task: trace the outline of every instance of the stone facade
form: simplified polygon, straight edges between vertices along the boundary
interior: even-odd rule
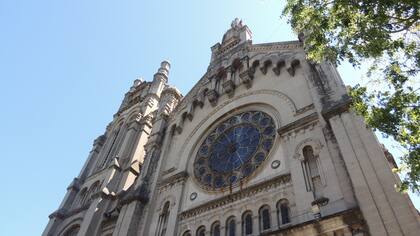
[[[168,85],[170,64],[164,60],[151,82],[135,80],[105,133],[97,138],[82,170],[67,189],[67,193],[57,211],[51,214],[43,236],[94,235],[118,236],[129,235],[300,235],[326,235],[330,236],[367,235],[418,235],[420,228],[418,214],[408,197],[395,191],[393,186],[400,181],[391,171],[390,163],[372,131],[349,108],[350,101],[345,86],[332,63],[315,64],[306,60],[302,42],[296,41],[260,44],[252,44],[252,32],[237,18],[223,37],[223,41],[213,46],[211,61],[207,71],[186,96],[182,96],[177,89]],[[274,141],[269,143],[260,163],[252,152],[243,155],[235,154],[249,147],[236,147],[234,142],[219,154],[233,157],[250,166],[250,171],[237,176],[238,167],[224,173],[231,179],[216,183],[219,174],[214,167],[202,170],[193,164],[200,161],[200,148],[212,134],[235,116],[244,116],[253,112],[266,115],[272,119],[277,132],[273,132]],[[217,164],[212,153],[207,160],[225,170],[236,163]],[[202,171],[208,173],[209,187],[202,187],[207,179],[199,176]],[[238,125],[232,125],[231,132],[239,132]],[[219,144],[208,144],[215,150]],[[256,130],[264,128],[254,124]],[[253,139],[262,137],[254,134]]]

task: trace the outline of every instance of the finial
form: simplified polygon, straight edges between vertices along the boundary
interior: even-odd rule
[[[159,70],[158,68],[158,73],[161,73],[167,76],[169,73],[170,66],[170,62],[166,60],[165,60],[163,61],[162,61]]]
[[[243,26],[242,21],[241,19],[237,18],[235,18],[232,22],[231,24],[231,28],[235,29],[239,29]]]
[[[136,87],[143,83],[144,81],[142,77],[138,77],[138,78],[134,80],[133,85],[133,87]]]

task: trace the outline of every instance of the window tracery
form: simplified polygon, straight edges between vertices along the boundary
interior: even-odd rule
[[[276,132],[274,121],[268,114],[260,111],[248,111],[236,115],[229,118],[214,128],[203,142],[199,148],[194,163],[194,175],[204,188],[213,189],[218,189],[236,185],[243,179],[249,176],[263,163],[274,143]]]

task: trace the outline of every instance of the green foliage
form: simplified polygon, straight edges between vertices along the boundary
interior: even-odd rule
[[[418,76],[420,65],[420,27],[419,0],[339,0],[335,1],[323,0],[288,0],[283,15],[288,17],[293,29],[298,33],[304,33],[304,43],[308,59],[318,62],[324,60],[329,60],[338,64],[343,61],[348,61],[355,67],[369,60],[373,61],[368,73],[368,79],[378,81],[382,85],[374,89],[357,85],[351,89],[350,94],[353,98],[353,109],[366,118],[367,123],[387,136],[393,137],[400,145],[406,149],[406,154],[401,157],[402,165],[397,171],[406,173],[399,190],[404,191],[409,188],[415,192],[420,193],[420,98],[418,84]]]

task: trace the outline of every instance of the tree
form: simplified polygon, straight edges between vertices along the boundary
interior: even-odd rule
[[[308,59],[317,62],[324,60],[329,60],[338,64],[344,61],[349,61],[355,68],[366,62],[372,63],[366,76],[370,81],[363,86],[359,84],[350,89],[350,94],[353,99],[353,109],[365,117],[366,121],[373,129],[378,130],[386,136],[394,138],[406,151],[404,155],[400,157],[402,164],[396,171],[405,174],[399,189],[403,191],[410,189],[415,192],[420,193],[420,108],[419,79],[418,75],[420,68],[420,29],[419,0],[288,0],[283,12],[283,17],[288,17],[289,22],[296,33],[304,33],[304,43]],[[366,87],[366,84],[379,82],[379,86],[372,86]]]

